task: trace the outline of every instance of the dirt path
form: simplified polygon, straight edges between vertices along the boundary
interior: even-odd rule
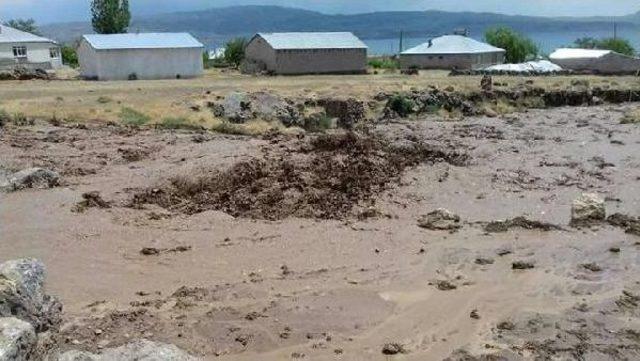
[[[399,360],[442,360],[463,347],[471,353],[506,352],[509,359],[555,356],[561,358],[638,359],[640,237],[606,225],[577,230],[569,227],[571,201],[585,191],[606,197],[607,212],[640,216],[640,126],[618,124],[623,111],[636,105],[623,106],[538,110],[502,118],[469,118],[461,122],[405,121],[377,126],[373,133],[380,133],[396,147],[418,142],[469,155],[468,164],[429,160],[404,168],[347,212],[325,219],[310,217],[308,212],[292,212],[305,218],[278,217],[272,222],[260,212],[234,218],[212,206],[202,212],[170,212],[155,205],[129,206],[135,194],[164,186],[173,176],[201,177],[253,159],[285,158],[297,166],[311,155],[296,150],[308,139],[260,139],[206,134],[205,139],[188,132],[135,131],[89,124],[88,129],[38,124],[32,127],[6,127],[0,134],[0,166],[14,170],[40,165],[62,174],[64,186],[47,190],[30,190],[0,195],[0,261],[22,257],[40,257],[48,267],[48,290],[62,298],[68,322],[63,331],[68,347],[94,350],[141,337],[173,343],[195,354],[221,360],[277,360],[302,358],[316,360],[386,360],[382,346],[397,342],[406,352]],[[522,216],[562,227],[552,231],[512,229],[502,233],[486,233],[481,223]],[[418,228],[417,219],[440,207],[460,215],[462,228],[455,233]],[[93,207],[73,212],[83,193],[97,190],[111,208]],[[348,154],[370,165],[385,155],[364,152]],[[532,263],[532,269],[513,270],[516,261]],[[266,178],[282,186],[285,177]],[[307,179],[308,167],[295,179]],[[331,154],[337,164],[343,155]]]

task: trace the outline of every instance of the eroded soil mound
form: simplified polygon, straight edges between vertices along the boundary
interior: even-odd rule
[[[134,196],[133,205],[139,205],[147,203],[159,205],[170,210],[190,214],[211,210],[220,210],[236,217],[277,220],[292,217],[330,219],[340,219],[348,216],[356,205],[369,205],[375,202],[373,196],[386,188],[389,184],[398,180],[406,168],[423,163],[447,162],[453,165],[464,165],[468,159],[467,155],[456,151],[405,139],[394,143],[379,137],[346,133],[337,135],[324,135],[299,143],[295,150],[262,159],[254,159],[237,163],[224,172],[216,170],[200,175],[179,176],[170,179],[167,185],[146,190]]]

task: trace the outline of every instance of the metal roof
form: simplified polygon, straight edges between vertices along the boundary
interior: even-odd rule
[[[614,52],[610,50],[582,49],[571,48],[562,48],[558,49],[549,55],[550,59],[573,59],[588,58],[593,59],[600,58],[610,54]]]
[[[56,42],[50,39],[49,39],[29,33],[12,28],[4,25],[0,25],[0,43],[51,43],[56,44]]]
[[[94,34],[84,35],[83,37],[95,50],[142,49],[182,48],[203,48],[203,44],[187,33],[129,33],[125,34]]]
[[[482,53],[505,52],[505,50],[473,39],[468,37],[457,35],[446,35],[435,38],[430,41],[413,48],[407,50],[401,53],[404,54],[473,54]]]
[[[273,48],[277,50],[289,49],[293,50],[298,49],[363,49],[369,48],[361,40],[352,33],[348,32],[291,32],[287,33],[259,33],[256,35],[263,38]]]

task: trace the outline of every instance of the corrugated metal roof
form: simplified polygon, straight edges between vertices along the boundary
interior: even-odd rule
[[[505,52],[505,50],[464,36],[454,35],[448,35],[435,38],[430,41],[413,48],[407,50],[401,53],[403,54],[470,54],[494,52]]]
[[[99,50],[134,49],[149,49],[172,48],[200,48],[204,47],[201,43],[188,33],[129,33],[127,34],[94,34],[84,35],[83,37],[94,49]]]
[[[0,43],[39,43],[43,42],[48,43],[55,43],[55,41],[46,38],[22,31],[4,25],[0,25]]]
[[[549,55],[550,59],[575,59],[588,58],[593,59],[600,58],[610,54],[614,52],[610,50],[584,49],[568,48],[556,49],[550,56]]]
[[[288,33],[259,33],[258,35],[267,41],[276,50],[291,49],[351,49],[355,48],[360,49],[366,49],[367,47],[361,40],[352,33],[348,32],[292,32]]]

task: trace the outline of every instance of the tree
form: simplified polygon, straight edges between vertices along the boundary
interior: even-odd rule
[[[13,19],[6,22],[3,24],[6,26],[22,31],[37,35],[41,35],[36,24],[35,20],[30,18],[31,19]]]
[[[224,58],[227,63],[235,65],[237,67],[241,64],[245,57],[245,50],[248,43],[247,38],[236,38],[229,41],[225,44],[225,49]]]
[[[593,49],[597,48],[598,44],[598,40],[594,38],[590,37],[586,37],[582,38],[576,39],[574,43],[576,47],[584,49]]]
[[[77,52],[75,47],[67,45],[63,45],[61,49],[61,52],[63,64],[67,65],[73,68],[77,68],[79,66],[79,62]]]
[[[131,18],[128,0],[92,0],[91,7],[93,28],[96,33],[103,34],[109,34],[126,33],[130,24]]]
[[[533,58],[538,54],[538,48],[532,40],[524,36],[507,27],[498,27],[487,30],[485,34],[485,40],[492,45],[506,50],[506,61],[509,63],[520,63]]]
[[[636,50],[633,47],[628,40],[624,39],[616,38],[611,38],[597,39],[588,37],[586,38],[581,38],[574,41],[574,45],[579,48],[590,49],[612,50],[618,53],[630,56],[634,56],[636,54]]]

